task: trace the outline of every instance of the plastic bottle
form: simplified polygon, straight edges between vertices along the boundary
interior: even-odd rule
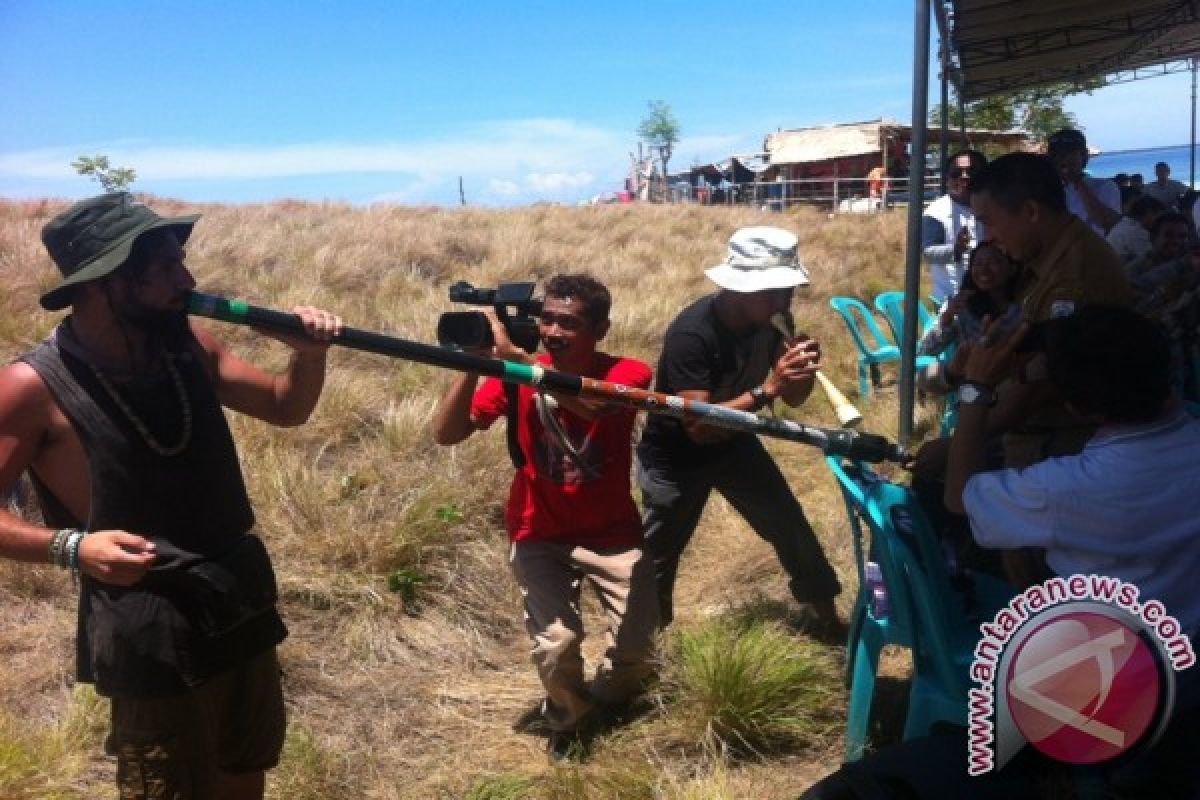
[[[865,572],[871,616],[876,619],[882,619],[888,617],[889,607],[887,589],[882,575],[882,571],[878,563],[869,560],[865,566]]]

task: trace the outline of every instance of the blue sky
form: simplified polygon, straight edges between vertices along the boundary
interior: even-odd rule
[[[137,169],[136,190],[194,201],[247,202],[283,197],[371,202],[457,204],[459,175],[471,205],[511,205],[545,200],[572,202],[619,188],[636,144],[635,129],[651,99],[670,103],[684,132],[673,166],[759,150],[765,133],[776,129],[890,116],[907,121],[911,94],[912,5],[900,0],[861,0],[855,3],[687,0],[631,2],[391,2],[292,0],[180,2],[176,0],[5,0],[0,3],[0,197],[87,196],[97,185],[73,172],[69,163],[80,154],[106,153],[114,164]],[[1107,150],[1183,143],[1188,138],[1189,76],[1175,75],[1106,89],[1071,101],[1093,144]]]

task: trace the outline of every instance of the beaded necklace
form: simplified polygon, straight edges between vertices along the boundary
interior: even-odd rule
[[[166,370],[171,377],[179,399],[182,412],[182,431],[179,442],[173,446],[167,447],[160,443],[134,411],[125,401],[99,369],[89,362],[88,365],[102,387],[139,434],[148,447],[157,454],[168,457],[178,455],[188,446],[192,432],[192,410],[182,378],[175,366],[172,358],[169,354],[164,360]]]

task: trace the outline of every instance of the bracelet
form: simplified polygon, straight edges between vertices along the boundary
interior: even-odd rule
[[[61,568],[76,570],[78,565],[78,553],[79,545],[86,532],[77,529],[65,528],[56,531],[51,540],[48,550],[48,559],[50,563]]]
[[[75,530],[72,534],[66,545],[66,567],[70,569],[73,573],[77,573],[78,569],[78,554],[81,543],[87,532]]]
[[[73,529],[67,528],[56,530],[51,540],[48,549],[48,560],[50,564],[57,566],[63,566],[62,559],[65,545]]]

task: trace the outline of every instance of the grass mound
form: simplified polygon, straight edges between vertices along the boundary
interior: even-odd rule
[[[841,704],[837,665],[824,648],[792,633],[775,621],[721,619],[675,634],[662,689],[682,735],[734,756],[767,754],[825,740],[835,723],[833,714]]]

